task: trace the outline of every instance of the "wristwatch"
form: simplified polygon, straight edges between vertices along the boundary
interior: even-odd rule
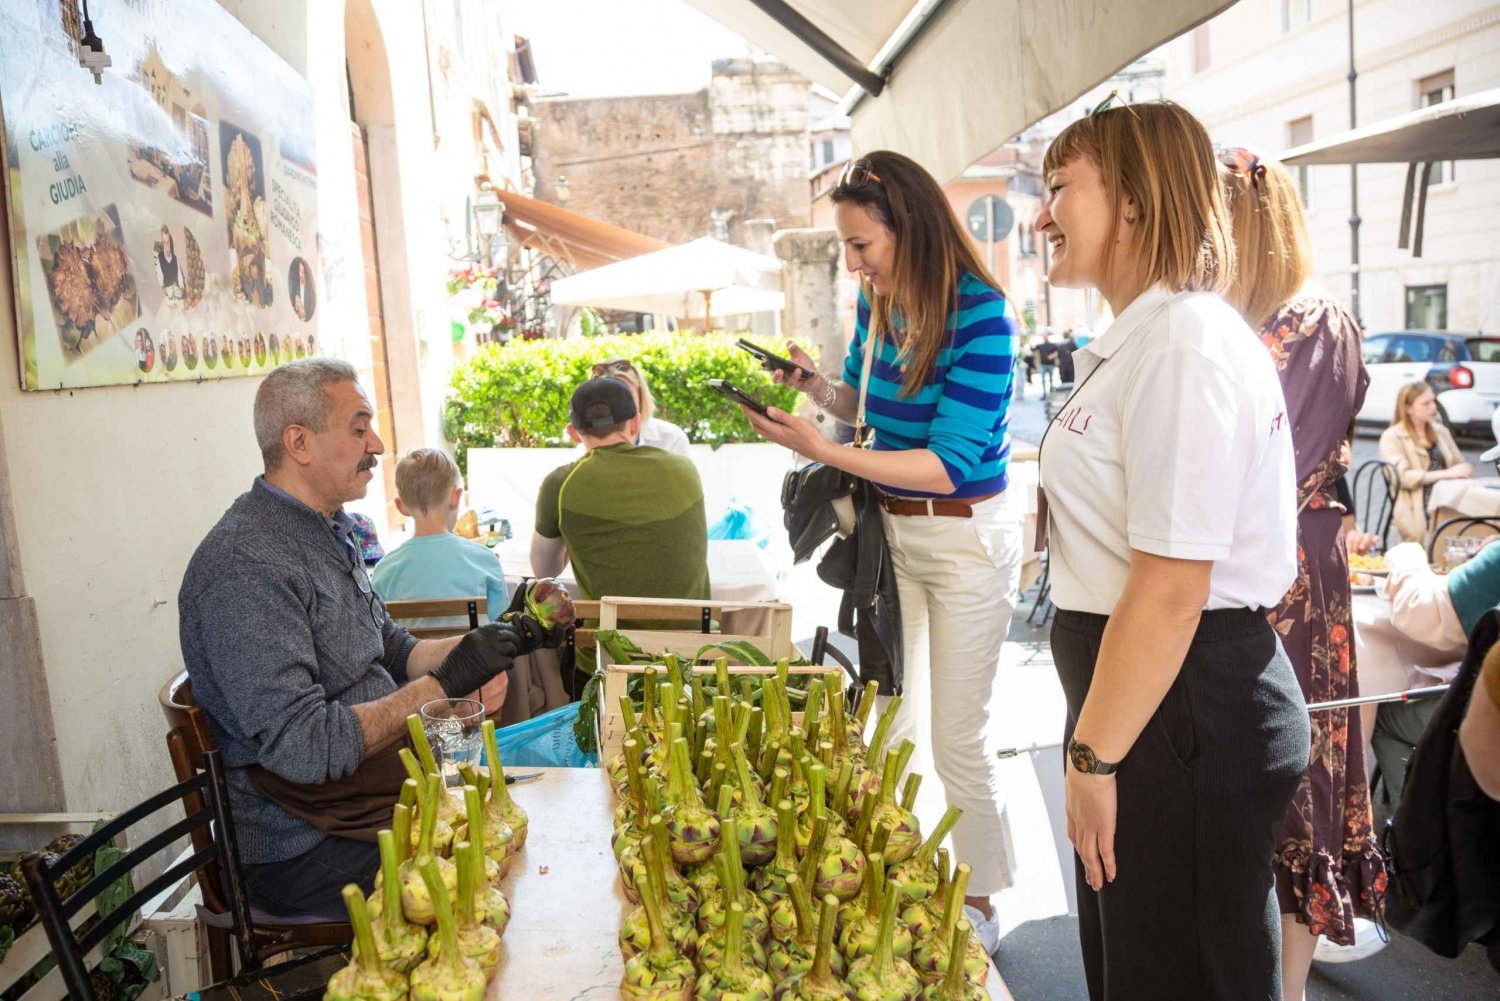
[[[1067,756],[1073,768],[1080,773],[1089,774],[1108,775],[1116,772],[1119,767],[1118,763],[1111,763],[1100,761],[1092,748],[1074,739],[1070,739],[1067,748]]]

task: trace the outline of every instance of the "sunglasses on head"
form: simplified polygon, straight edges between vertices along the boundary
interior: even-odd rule
[[[1126,110],[1139,121],[1139,116],[1129,104],[1119,94],[1117,89],[1111,91],[1104,99],[1089,112],[1089,118],[1111,109],[1111,103],[1116,102],[1114,106]]]
[[[860,158],[848,162],[840,175],[838,186],[843,187],[859,187],[871,182],[881,184],[881,179],[868,159]]]
[[[1220,164],[1233,173],[1248,175],[1251,179],[1252,186],[1258,188],[1267,171],[1257,154],[1240,147],[1218,148],[1216,152]]]
[[[596,377],[612,374],[622,373],[635,373],[634,365],[628,359],[618,358],[596,363],[592,369],[592,375]]]

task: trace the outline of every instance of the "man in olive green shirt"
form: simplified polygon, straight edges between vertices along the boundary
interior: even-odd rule
[[[582,383],[571,396],[569,436],[588,450],[583,458],[549,473],[539,490],[531,554],[532,570],[539,576],[557,576],[571,560],[580,590],[590,599],[606,596],[708,599],[710,594],[707,560],[707,528],[701,480],[691,459],[653,447],[636,445],[641,422],[632,388],[618,380],[602,376]]]

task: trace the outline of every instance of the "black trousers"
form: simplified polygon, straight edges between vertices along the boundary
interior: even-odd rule
[[[1117,880],[1093,892],[1075,855],[1082,952],[1092,1001],[1280,1001],[1280,920],[1271,867],[1278,829],[1310,757],[1309,717],[1293,670],[1263,612],[1234,608],[1204,613],[1179,675],[1118,770]],[[1070,739],[1092,679],[1107,616],[1058,610],[1051,634],[1052,652],[1068,706],[1066,737]]]
[[[379,849],[376,843],[329,836],[308,852],[285,861],[243,866],[247,895],[252,905],[270,914],[280,916],[309,916],[348,921],[341,893],[344,886],[354,882],[366,896],[373,891],[374,879],[380,867]]]

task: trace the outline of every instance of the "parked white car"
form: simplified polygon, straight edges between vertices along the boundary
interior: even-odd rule
[[[1436,393],[1441,421],[1455,432],[1481,435],[1500,431],[1500,337],[1429,331],[1400,331],[1366,335],[1363,344],[1363,357],[1371,379],[1364,405],[1357,418],[1361,424],[1390,425],[1394,415],[1396,398],[1402,385],[1416,381],[1427,381]]]

